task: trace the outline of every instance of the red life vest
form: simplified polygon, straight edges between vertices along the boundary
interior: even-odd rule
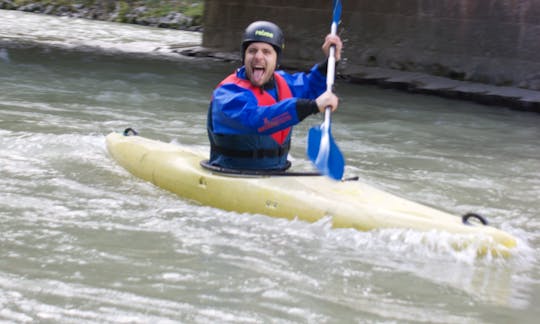
[[[223,80],[218,86],[229,83],[233,83],[243,88],[250,90],[256,98],[259,106],[266,106],[274,104],[277,102],[272,95],[271,95],[266,91],[261,90],[261,88],[255,86],[248,80],[240,78],[234,73]],[[279,101],[289,98],[292,98],[292,93],[288,85],[283,77],[276,73],[274,73],[274,78],[276,82],[278,96]],[[287,128],[271,134],[271,136],[278,144],[282,145],[287,138],[291,130],[291,126]]]

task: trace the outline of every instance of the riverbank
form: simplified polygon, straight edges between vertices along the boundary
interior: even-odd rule
[[[9,63],[11,59],[11,49],[23,49],[27,51],[47,51],[51,49],[60,49],[64,51],[83,52],[101,55],[113,55],[121,57],[137,56],[163,60],[176,60],[180,57],[170,49],[185,46],[194,46],[200,44],[202,40],[202,34],[198,32],[160,28],[154,28],[130,24],[124,24],[111,22],[37,14],[11,10],[0,10],[0,63],[5,62]],[[46,28],[36,28],[36,26],[46,26]]]
[[[383,87],[399,89],[414,93],[419,93],[439,96],[453,99],[466,100],[488,105],[504,106],[513,109],[540,113],[540,92],[536,91],[512,87],[498,86],[455,80],[421,73],[400,71],[388,69],[366,67],[358,71],[345,76],[352,82],[366,84],[374,84]]]
[[[30,0],[0,0],[0,9],[15,10],[26,12],[37,13],[63,17],[78,18],[133,24],[145,26],[194,31],[202,31],[202,21],[204,6],[204,0],[149,0],[127,1],[93,0],[44,0],[40,1]]]
[[[49,15],[47,19],[48,28],[37,30],[25,29],[22,10],[0,10],[3,14],[0,20],[0,60],[7,55],[1,49],[16,46],[58,47],[76,51],[92,51],[110,53],[119,53],[123,55],[140,55],[174,60],[181,56],[240,62],[238,53],[223,52],[201,47],[202,34],[198,32],[191,34],[187,39],[173,33],[179,31],[172,28],[155,28],[139,29],[126,40],[124,36],[114,37],[114,26],[110,28],[108,36],[104,38],[99,22],[86,19],[77,21],[75,16],[61,16]],[[540,91],[529,90],[513,87],[497,86],[450,79],[417,72],[409,72],[373,67],[365,67],[353,69],[341,63],[338,70],[338,77],[353,83],[377,85],[381,87],[398,89],[410,92],[434,95],[455,99],[471,101],[488,105],[495,105],[518,110],[531,111],[540,113]],[[289,61],[284,58],[283,67],[294,70],[307,68],[305,62]],[[58,30],[70,30],[69,34],[55,34],[55,26],[59,26]],[[185,30],[200,30],[200,28],[185,28]],[[69,29],[64,27],[71,24],[75,28]],[[56,41],[50,41],[52,33]],[[0,0],[4,4],[7,0]]]

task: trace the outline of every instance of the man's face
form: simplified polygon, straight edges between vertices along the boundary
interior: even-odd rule
[[[262,42],[253,42],[246,48],[244,65],[246,69],[246,74],[251,83],[255,86],[260,87],[270,80],[275,70],[277,62],[277,54],[274,48],[269,44]]]

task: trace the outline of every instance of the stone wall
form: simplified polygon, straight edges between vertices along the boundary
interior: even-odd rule
[[[341,66],[342,74],[354,73],[365,66],[389,68],[404,71],[417,71],[457,79],[500,85],[516,86],[540,91],[540,0],[342,0],[343,12],[340,34],[345,43],[344,56],[347,60]],[[243,29],[252,21],[262,19],[274,21],[284,29],[286,40],[284,63],[303,67],[323,58],[320,49],[323,36],[328,32],[331,19],[332,0],[205,0],[205,8],[203,46],[224,51],[237,51]]]

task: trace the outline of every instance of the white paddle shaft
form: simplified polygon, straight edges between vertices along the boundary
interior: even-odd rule
[[[327,77],[326,79],[327,91],[332,91],[333,86],[335,77],[335,66],[336,62],[335,53],[336,48],[335,45],[332,45],[329,50],[328,62],[327,67]],[[330,123],[331,115],[331,107],[326,107],[325,111],[324,124],[323,128],[328,129]],[[331,25],[331,34],[336,36],[337,30],[337,23],[334,21]]]

